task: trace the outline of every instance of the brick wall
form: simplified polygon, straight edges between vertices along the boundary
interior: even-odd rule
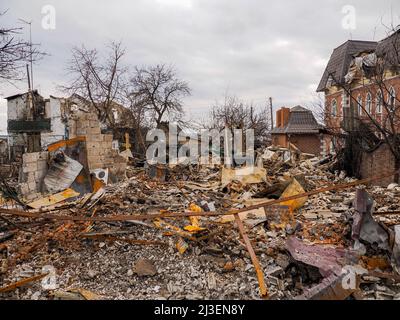
[[[272,144],[275,146],[286,147],[284,148],[288,147],[287,137],[286,134],[272,134]]]
[[[334,132],[340,132],[341,120],[342,122],[343,116],[343,92],[342,90],[340,91],[330,95],[325,96],[325,117],[326,123],[325,123],[328,129],[333,131]],[[332,113],[332,105],[334,101],[336,101],[337,109],[337,113],[335,117]]]
[[[322,141],[320,135],[290,135],[290,140],[286,134],[272,134],[272,143],[274,146],[278,146],[286,148],[290,147],[289,146],[289,142],[294,145],[304,153],[308,153],[318,155],[322,154]]]
[[[22,165],[20,169],[19,184],[20,192],[25,199],[29,201],[41,196],[41,192],[42,184],[44,178],[47,173],[48,167],[48,152],[38,152],[36,153],[27,153],[23,154],[22,159]]]
[[[317,155],[320,155],[322,151],[321,140],[319,136],[320,135],[291,135],[290,139],[290,143],[294,144],[301,152],[306,153]]]
[[[371,94],[372,101],[371,106],[371,115],[380,123],[384,123],[387,116],[386,110],[382,106],[382,113],[378,114],[377,111],[377,98],[379,90],[379,87],[373,83],[371,84],[364,84],[356,83],[352,85],[350,102],[358,111],[357,100],[360,96],[364,108],[366,108],[367,94]],[[328,129],[335,131],[339,131],[340,123],[343,118],[343,96],[345,93],[343,89],[339,89],[337,92],[325,95],[325,105],[326,125]],[[400,96],[400,75],[386,80],[385,81],[385,87],[388,89],[383,92],[385,102],[389,102],[389,94],[387,90],[394,88],[398,100]],[[332,116],[332,103],[335,99],[336,101],[338,109],[338,113],[336,117]],[[366,121],[370,121],[366,114],[363,111],[360,118]]]
[[[388,146],[386,144],[382,144],[381,146],[372,152],[363,154],[362,159],[360,171],[361,177],[363,179],[382,175],[389,174],[395,170],[395,161],[394,157],[391,153]],[[394,181],[394,177],[390,177],[374,182],[374,185],[384,186],[385,187]]]
[[[69,120],[70,138],[73,138],[77,136],[85,136],[86,140],[86,144],[89,170],[109,168],[111,175],[118,176],[118,177],[124,175],[126,167],[126,160],[122,157],[118,155],[118,151],[112,149],[113,135],[111,134],[102,134],[99,122],[97,116],[94,112],[90,113],[81,111]]]

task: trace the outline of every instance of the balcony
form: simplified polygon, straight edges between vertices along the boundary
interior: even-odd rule
[[[8,125],[7,129],[9,133],[34,133],[47,132],[51,131],[51,124],[50,119],[41,119],[37,120],[8,120]]]

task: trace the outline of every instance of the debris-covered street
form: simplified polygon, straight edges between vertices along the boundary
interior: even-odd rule
[[[329,173],[332,161],[303,155],[294,155],[286,162],[282,159],[287,150],[268,148],[260,157],[259,176],[247,176],[249,183],[233,178],[228,182],[227,172],[217,167],[186,166],[173,168],[159,168],[163,175],[162,179],[149,176],[149,170],[128,167],[125,179],[115,184],[102,187],[96,192],[69,202],[65,201],[35,210],[2,209],[2,296],[8,299],[261,299],[260,288],[255,267],[233,215],[225,215],[232,210],[237,210],[260,266],[268,298],[276,299],[345,299],[350,296],[355,299],[398,299],[400,292],[399,277],[395,271],[399,266],[398,229],[392,227],[399,224],[400,186],[392,184],[389,188],[373,187],[362,189],[363,185],[339,172]],[[56,274],[56,289],[44,290],[39,278],[34,279],[29,287],[18,287],[18,281],[46,274],[43,266],[53,266]],[[269,206],[268,202],[325,188],[332,187],[330,191],[279,203]],[[354,289],[336,290],[343,278],[352,274],[342,270],[355,270],[356,285]],[[68,221],[69,216],[76,221]]]

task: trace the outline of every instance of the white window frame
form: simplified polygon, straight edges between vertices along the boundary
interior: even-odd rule
[[[366,106],[365,108],[368,114],[371,114],[372,106],[372,97],[371,93],[368,93],[366,97]]]
[[[383,94],[381,90],[379,90],[376,97],[376,113],[378,114],[382,114],[383,100]]]
[[[392,87],[390,87],[388,95],[388,102],[389,102],[388,104],[390,109],[393,110],[394,110],[396,103],[396,92],[394,88]],[[393,102],[392,104],[392,100],[393,98]]]
[[[337,117],[338,116],[338,112],[337,101],[336,99],[333,99],[331,105],[331,114],[333,117]]]
[[[362,94],[358,95],[357,100],[357,105],[358,115],[360,116],[362,115],[363,107],[363,99],[361,95]]]

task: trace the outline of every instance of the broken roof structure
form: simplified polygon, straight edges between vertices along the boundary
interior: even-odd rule
[[[380,41],[378,44],[375,52],[378,57],[382,57],[389,64],[398,66],[400,64],[398,51],[400,47],[400,27],[399,29],[390,35],[386,38]]]
[[[335,49],[332,54],[317,89],[317,92],[322,92],[327,88],[330,81],[333,81],[334,83],[343,84],[345,83],[345,76],[352,61],[354,56],[362,52],[374,52],[378,45],[378,42],[370,41],[348,40],[343,44]]]
[[[391,66],[400,64],[398,56],[398,49],[400,46],[400,28],[399,28],[387,37],[378,42],[372,41],[349,40],[338,47],[334,49],[317,89],[317,92],[322,92],[329,87],[329,83],[341,85],[345,84],[345,77],[354,58],[362,53],[374,53],[379,57],[385,59],[386,63],[390,64]]]

